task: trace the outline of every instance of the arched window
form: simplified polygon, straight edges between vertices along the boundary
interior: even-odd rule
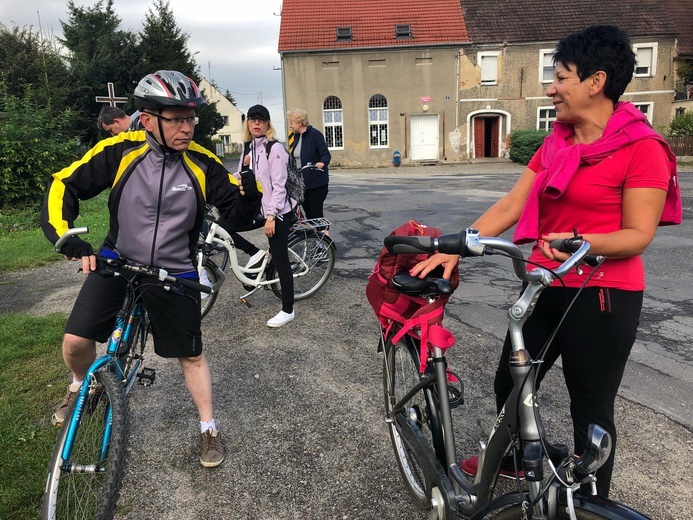
[[[328,148],[333,149],[341,149],[344,147],[343,128],[343,113],[341,100],[335,96],[328,96],[323,103],[323,117],[325,138]]]
[[[386,98],[380,94],[376,94],[369,99],[369,125],[370,147],[384,147],[388,146],[388,107]]]

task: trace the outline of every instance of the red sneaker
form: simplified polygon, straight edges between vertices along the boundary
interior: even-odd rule
[[[472,477],[476,476],[478,469],[478,457],[475,456],[462,461],[461,468],[463,472]],[[506,459],[512,465],[512,458],[505,458],[498,475],[505,478],[515,479],[519,477],[522,481],[525,477],[524,471],[521,469],[518,476],[513,469],[504,469]]]

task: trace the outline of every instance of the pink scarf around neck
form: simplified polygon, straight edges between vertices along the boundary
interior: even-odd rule
[[[643,113],[630,102],[619,102],[607,124],[601,137],[592,143],[569,145],[567,141],[574,135],[573,126],[556,120],[551,134],[547,136],[543,145],[541,157],[541,165],[520,217],[513,239],[516,244],[531,242],[538,239],[539,207],[539,199],[542,192],[551,198],[558,198],[562,195],[581,164],[597,164],[615,151],[642,139],[648,138],[657,140],[664,148],[670,164],[670,180],[664,209],[659,225],[673,225],[680,224],[682,219],[682,207],[678,180],[676,159],[668,144],[657,132],[652,129]]]

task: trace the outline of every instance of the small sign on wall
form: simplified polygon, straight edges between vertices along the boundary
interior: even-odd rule
[[[421,97],[421,103],[428,103],[432,100],[431,99],[430,97]]]

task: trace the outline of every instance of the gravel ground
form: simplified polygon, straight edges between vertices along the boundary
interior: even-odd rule
[[[359,245],[357,254],[338,248],[338,263],[332,278],[314,298],[296,304],[297,320],[279,329],[269,329],[264,323],[280,309],[279,300],[270,292],[258,292],[250,299],[254,307],[248,308],[238,300],[243,290],[236,280],[228,277],[214,309],[203,323],[204,345],[213,375],[215,414],[227,446],[228,458],[219,468],[206,469],[199,466],[198,425],[195,408],[186,391],[177,362],[156,357],[151,350],[145,366],[157,369],[156,383],[150,387],[135,386],[130,398],[130,434],[127,466],[116,518],[123,519],[273,519],[426,519],[428,515],[413,505],[401,482],[383,418],[381,355],[376,352],[378,330],[371,309],[364,298],[365,281],[379,247],[363,241],[362,235],[343,228],[340,240]],[[651,409],[621,398],[617,399],[616,418],[620,434],[611,496],[657,520],[693,520],[693,487],[688,479],[693,472],[693,438],[691,431]],[[485,439],[494,419],[492,380],[500,348],[498,335],[463,324],[479,308],[470,303],[470,288],[455,294],[448,304],[446,324],[457,336],[457,345],[449,352],[450,365],[465,381],[466,404],[454,411],[459,454],[472,455],[479,439]],[[18,311],[41,315],[54,312],[69,312],[83,277],[72,262],[58,262],[52,266],[0,275],[0,312]],[[572,445],[567,397],[559,368],[554,368],[545,379],[540,394],[543,418],[551,440]],[[465,267],[467,276],[486,276],[484,263]],[[343,214],[341,220],[361,218],[363,226],[379,226],[372,218]],[[492,172],[499,166],[491,163],[473,166],[476,172]],[[377,172],[382,175],[402,175],[405,171],[392,168]],[[330,183],[338,190],[339,175]],[[508,291],[508,286],[497,286],[494,291]]]
[[[339,269],[318,296],[297,305],[297,320],[279,329],[269,329],[264,322],[279,309],[279,301],[269,292],[259,292],[252,298],[253,308],[246,308],[238,299],[242,291],[238,283],[226,283],[217,304],[204,323],[205,346],[213,373],[216,416],[226,441],[228,456],[222,467],[210,470],[199,466],[196,411],[185,390],[177,362],[150,355],[146,365],[157,370],[157,382],[149,388],[136,386],[130,398],[131,423],[127,467],[116,519],[425,519],[428,515],[413,506],[401,483],[382,416],[381,357],[376,351],[377,329],[372,312],[364,298],[364,275]],[[693,440],[690,431],[652,410],[619,398],[616,411],[620,434],[612,496],[658,520],[689,520],[693,517],[693,489],[687,478],[692,474]],[[492,424],[494,408],[491,383],[499,347],[497,339],[482,331],[461,326],[455,315],[466,311],[463,301],[453,298],[448,307],[447,325],[456,335],[459,343],[450,353],[451,366],[466,380],[466,404],[455,411],[460,452],[468,455]],[[81,281],[73,263],[61,262],[56,265],[4,276],[0,312],[16,309],[38,314],[68,311]],[[552,439],[572,444],[568,434],[567,400],[559,371],[554,369],[543,383],[541,395],[544,419]],[[30,280],[31,291],[14,290]]]

